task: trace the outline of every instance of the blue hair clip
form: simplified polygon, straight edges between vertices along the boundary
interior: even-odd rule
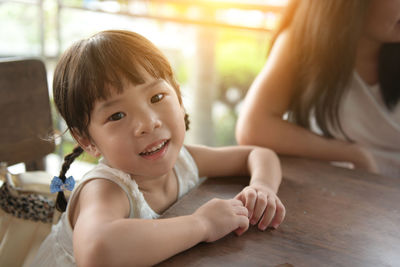
[[[75,181],[73,177],[71,176],[66,179],[64,184],[62,181],[59,177],[55,176],[54,177],[51,182],[50,187],[50,192],[53,193],[59,192],[67,190],[72,191],[75,185]]]

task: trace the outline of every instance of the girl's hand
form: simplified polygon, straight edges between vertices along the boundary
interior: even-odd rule
[[[202,223],[205,236],[203,241],[208,242],[212,242],[221,238],[231,232],[234,231],[240,234],[244,233],[248,229],[249,225],[248,213],[247,209],[243,206],[242,202],[236,199],[223,200],[221,199],[212,199],[200,207],[193,215],[199,218],[200,222]]]
[[[257,184],[253,184],[246,187],[234,198],[241,201],[248,211],[248,216],[251,224],[255,226],[258,222],[258,228],[261,230],[265,230],[269,226],[270,226],[276,229],[281,223],[285,216],[285,208],[284,206],[278,197],[268,186],[264,185]]]

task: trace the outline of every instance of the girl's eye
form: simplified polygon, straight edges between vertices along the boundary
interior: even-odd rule
[[[157,94],[151,97],[151,103],[156,103],[160,101],[164,98],[164,94],[162,93],[158,93],[160,94]]]
[[[121,112],[116,112],[118,113],[115,113],[109,117],[109,121],[117,121],[123,118],[124,116],[125,118],[125,114]]]

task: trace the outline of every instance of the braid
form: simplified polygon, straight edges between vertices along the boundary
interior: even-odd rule
[[[65,156],[63,165],[60,172],[59,177],[62,181],[64,183],[66,179],[65,175],[73,161],[79,156],[83,153],[83,149],[79,146],[78,146],[74,148],[73,152]],[[59,191],[57,195],[56,204],[56,209],[61,212],[63,212],[66,210],[67,202],[63,191]]]
[[[189,116],[186,112],[184,117],[185,123],[186,132],[188,129],[189,131],[190,119],[189,121]]]

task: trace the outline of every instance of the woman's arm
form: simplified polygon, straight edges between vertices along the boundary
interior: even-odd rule
[[[235,198],[241,200],[243,204],[248,210],[250,222],[254,225],[258,224],[259,229],[264,230],[269,226],[277,228],[282,221],[285,215],[285,209],[280,200],[276,195],[281,181],[281,172],[279,160],[274,152],[266,148],[247,146],[237,146],[213,148],[204,146],[187,146],[187,148],[195,160],[198,167],[200,176],[216,177],[225,176],[238,176],[242,175],[251,176],[249,186],[245,187]],[[236,233],[241,234],[241,229]]]
[[[292,59],[290,56],[290,45],[287,30],[279,36],[274,46],[264,67],[252,85],[248,92],[241,112],[237,124],[236,131],[236,135],[238,143],[244,145],[257,145],[270,148],[279,154],[299,156],[330,161],[345,161],[354,163],[357,166],[371,170],[374,169],[373,162],[367,152],[361,146],[338,140],[324,138],[304,128],[284,120],[282,117],[288,110],[290,102],[294,95],[294,72]]]
[[[193,246],[201,241],[212,242],[239,228],[245,231],[248,227],[247,210],[239,200],[225,200],[215,199],[208,202],[191,215],[165,219],[148,220],[144,219],[128,219],[129,205],[125,192],[117,185],[104,179],[94,179],[84,186],[77,200],[77,215],[73,221],[74,228],[73,233],[73,239],[74,255],[78,266],[149,266],[157,263]]]

